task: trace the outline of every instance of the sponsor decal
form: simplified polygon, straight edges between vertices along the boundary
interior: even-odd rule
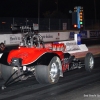
[[[75,32],[70,32],[69,38],[71,39],[75,38],[74,37]]]
[[[59,40],[60,33],[58,33],[58,35],[56,39],[57,40]]]
[[[90,38],[100,38],[100,31],[90,31]]]
[[[60,33],[58,33],[58,36],[60,36]]]
[[[48,34],[50,35],[45,34],[47,35],[42,35],[43,38],[53,38],[53,35]]]
[[[52,43],[45,43],[45,47],[48,48],[52,48]]]
[[[87,31],[82,31],[78,33],[82,34],[81,35],[81,38],[87,38]]]
[[[81,38],[87,38],[87,31],[82,31],[78,33],[82,34],[81,35]],[[75,38],[74,37],[75,32],[70,32],[69,38],[71,39]]]
[[[66,42],[66,46],[68,53],[69,51],[80,50],[79,46],[75,43],[77,42]]]
[[[17,43],[21,42],[21,37],[19,36],[14,35],[10,35],[10,43]]]
[[[80,49],[76,42],[74,41],[65,41],[63,42],[58,42],[60,43],[64,43],[66,47],[65,51],[67,52],[80,50]]]
[[[90,31],[90,37],[96,37],[97,35],[96,36],[96,31]]]

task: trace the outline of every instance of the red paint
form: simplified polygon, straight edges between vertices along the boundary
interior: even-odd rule
[[[11,63],[11,59],[15,57],[17,58],[21,58],[22,60],[22,65],[26,65],[36,61],[36,60],[44,54],[50,52],[57,54],[60,58],[61,59],[63,59],[64,58],[63,53],[62,51],[53,51],[47,48],[33,48],[35,47],[30,48],[24,47],[20,47],[19,49],[10,51],[10,52],[7,59],[8,63]]]
[[[22,58],[22,65],[26,65],[36,61],[37,59],[43,55],[43,54],[47,53],[51,52],[49,53],[54,53],[58,55],[59,56],[61,61],[62,61],[62,71],[64,72],[68,69],[69,65],[70,64],[63,64],[64,55],[62,51],[56,51],[58,50],[54,51],[48,48],[34,48],[36,47],[29,48],[25,47],[21,47],[16,50],[14,50],[10,51],[10,52],[7,59],[8,63],[11,63],[11,59],[15,57],[18,58]],[[92,52],[94,54],[98,52],[99,52],[100,49],[99,48],[97,49],[98,48],[92,49],[94,48],[89,48],[89,51],[88,52]],[[85,56],[87,52],[86,52],[82,52],[78,53],[71,54],[76,56],[76,58],[84,55]],[[64,45],[62,44],[56,44],[52,45],[52,46],[56,46],[56,48],[60,46],[60,47],[64,47]],[[51,46],[51,44],[49,45]]]
[[[62,71],[64,72],[68,69],[69,65],[70,64],[63,64],[62,67]]]

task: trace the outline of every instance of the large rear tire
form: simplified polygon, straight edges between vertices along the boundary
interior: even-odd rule
[[[15,68],[7,65],[1,64],[1,75],[2,77],[5,81],[17,70],[13,69]],[[12,78],[10,79],[15,79],[13,78],[17,77],[17,74],[14,74]]]
[[[2,78],[1,75],[1,63],[0,66],[0,78]]]
[[[44,84],[42,83],[49,84],[54,84],[58,82],[60,74],[60,66],[61,62],[59,58],[60,57],[54,56],[51,60],[48,66],[44,65],[37,65],[35,68],[35,75],[36,79],[38,82]]]
[[[87,53],[85,59],[85,69],[90,72],[93,70],[94,66],[94,58],[92,53]]]

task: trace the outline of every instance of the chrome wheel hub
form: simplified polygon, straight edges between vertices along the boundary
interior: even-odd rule
[[[52,63],[50,71],[50,77],[52,81],[53,82],[54,82],[58,73],[57,63],[56,65],[56,63]]]
[[[92,57],[91,56],[89,63],[90,68],[93,69],[94,63],[94,61]]]

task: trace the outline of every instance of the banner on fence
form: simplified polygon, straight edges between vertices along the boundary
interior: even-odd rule
[[[75,38],[74,37],[75,32],[70,32],[69,38],[71,39]]]
[[[91,31],[89,32],[90,34],[90,38],[100,38],[100,31]]]
[[[85,30],[78,32],[81,34],[81,38],[87,38],[87,31],[83,31]]]

